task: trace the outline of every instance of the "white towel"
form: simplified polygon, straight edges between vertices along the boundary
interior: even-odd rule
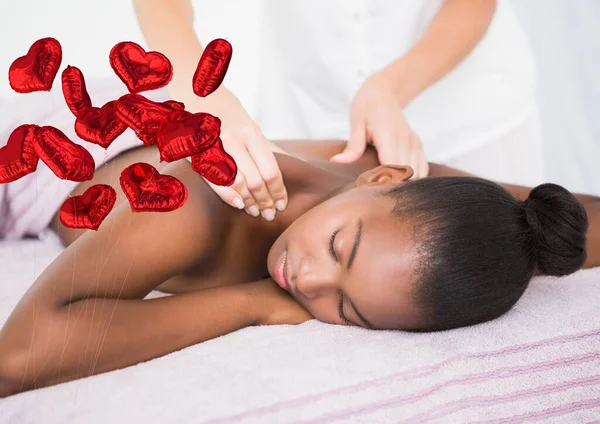
[[[15,424],[90,423],[330,423],[430,423],[510,422],[587,423],[600,418],[600,269],[591,269],[562,279],[536,278],[514,309],[499,319],[473,327],[427,334],[370,330],[326,324],[313,320],[297,326],[270,326],[249,328],[131,367],[56,386],[28,392],[0,400],[0,422]],[[30,283],[61,249],[51,241],[0,242],[0,323],[4,322]]]

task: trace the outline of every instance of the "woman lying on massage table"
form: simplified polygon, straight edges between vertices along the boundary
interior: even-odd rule
[[[184,159],[170,164],[158,163],[158,152],[153,146],[127,151],[113,160],[115,166],[99,168],[93,180],[80,184],[73,194],[81,194],[94,183],[115,184],[122,169],[135,162],[149,162],[162,173],[178,177],[186,186],[190,195],[182,208],[166,213],[133,213],[119,188],[116,206],[97,232],[65,229],[56,218],[52,226],[68,247],[38,277],[0,331],[0,396],[4,396],[133,365],[253,325],[298,324],[313,318],[329,323],[379,329],[433,331],[477,324],[503,315],[517,302],[535,273],[561,276],[600,264],[600,198],[582,195],[576,198],[558,185],[542,185],[533,190],[515,186],[502,186],[432,163],[430,177],[410,182],[411,168],[378,166],[375,150],[370,150],[355,164],[339,165],[323,159],[343,150],[345,143],[279,143],[290,155],[276,155],[289,192],[289,206],[271,222],[254,218],[223,203]],[[175,295],[143,300],[153,289]]]

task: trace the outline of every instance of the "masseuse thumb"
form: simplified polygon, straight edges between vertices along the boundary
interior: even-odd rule
[[[334,162],[343,163],[348,163],[353,162],[359,159],[364,153],[366,146],[365,129],[363,125],[359,125],[358,127],[353,130],[349,141],[344,151],[343,152],[332,157],[330,160]]]

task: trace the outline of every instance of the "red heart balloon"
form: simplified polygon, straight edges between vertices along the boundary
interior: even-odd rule
[[[93,158],[89,152],[83,147],[72,142],[63,132],[56,128],[49,126],[45,126],[38,129],[38,141],[35,145],[35,151],[42,161],[61,179],[79,182],[93,179],[95,167],[95,163]]]
[[[223,39],[215,39],[206,46],[200,59],[193,77],[193,90],[195,94],[201,97],[205,97],[215,91],[221,84],[224,78],[231,60],[232,54],[232,47],[230,43]]]
[[[233,184],[237,175],[237,166],[235,160],[224,150],[222,141],[219,137],[214,145],[207,150],[197,155],[192,156],[192,168],[209,181],[216,185],[223,186],[229,186]]]
[[[120,177],[120,184],[125,195],[128,199],[133,212],[166,212],[176,210],[185,204],[188,194],[186,187],[177,178],[167,175],[162,175],[152,166],[146,163],[139,162],[131,165],[123,170]]]
[[[161,161],[170,162],[201,153],[211,147],[216,143],[220,133],[221,121],[216,117],[207,113],[188,114],[188,116],[183,116],[183,111],[177,111],[169,115],[169,120],[163,124],[157,134],[157,144],[159,148]]]
[[[95,230],[97,230],[103,221],[113,208],[116,201],[116,192],[110,185],[98,184],[90,187],[81,195],[68,198],[61,206],[59,216],[60,220],[65,227],[79,229],[85,228]]]
[[[173,74],[172,66],[167,57],[158,52],[146,52],[142,47],[133,42],[128,41],[118,43],[111,49],[110,56],[110,64],[117,75],[123,82],[131,93],[137,93],[143,91],[156,89],[167,85],[171,79]]]
[[[167,115],[167,118],[163,123],[159,129],[159,130],[164,127],[167,123],[175,121],[180,121],[185,119],[193,115],[193,114],[187,111],[178,109],[171,112]]]
[[[162,103],[162,104],[166,106],[168,106],[174,110],[181,110],[181,111],[185,110],[185,106],[184,103],[172,100],[168,100]]]
[[[35,152],[35,145],[37,142],[37,125],[27,124],[16,128],[11,134],[6,145],[0,149],[0,183],[8,183],[16,180],[36,170],[39,158]]]
[[[69,66],[62,72],[62,88],[64,97],[68,107],[75,116],[77,117],[87,109],[92,108],[92,103],[90,97],[87,91],[85,81],[82,72],[76,67]]]
[[[100,108],[94,107],[89,108],[82,113],[76,118],[75,127],[75,131],[82,139],[99,145],[106,149],[118,137],[127,129],[127,125],[120,120],[117,115],[115,109],[115,101],[110,101]]]
[[[62,60],[62,49],[60,44],[55,38],[42,38],[33,43],[26,55],[18,58],[12,63],[9,69],[9,83],[13,90],[19,93],[27,93],[39,91],[50,91]]]
[[[139,94],[127,94],[118,99],[115,104],[115,110],[119,119],[132,129],[144,144],[149,145],[156,143],[156,133],[174,110],[179,111],[179,105],[174,109],[171,105],[173,101],[161,103],[154,102]]]

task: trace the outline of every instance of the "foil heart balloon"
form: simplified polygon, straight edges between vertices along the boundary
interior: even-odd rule
[[[106,149],[118,137],[127,129],[127,125],[118,118],[115,109],[115,101],[111,101],[100,108],[94,107],[89,108],[83,112],[76,118],[75,127],[75,132],[82,139],[101,146]]]
[[[82,195],[69,197],[62,205],[60,209],[59,218],[63,225],[68,228],[79,229],[88,228],[96,231],[113,208],[116,201],[116,192],[110,185],[98,184],[88,188]]]
[[[233,184],[237,175],[237,166],[235,161],[223,148],[222,140],[218,138],[216,143],[209,149],[200,154],[192,156],[192,168],[201,175],[213,184],[221,186],[229,186]]]
[[[168,100],[162,103],[162,104],[166,106],[168,106],[174,110],[181,110],[181,111],[185,110],[185,106],[184,103],[172,100]]]
[[[166,121],[171,113],[179,110],[184,105],[178,102],[169,101],[162,103],[154,102],[139,94],[127,94],[118,99],[115,104],[115,110],[119,119],[132,129],[144,144],[149,145],[156,143],[156,133]]]
[[[120,177],[120,183],[123,191],[129,202],[133,212],[166,212],[175,210],[183,206],[187,200],[188,194],[186,187],[176,178],[172,176],[160,174],[154,167],[146,163],[139,162],[131,165],[123,170]]]
[[[26,124],[16,128],[11,134],[6,145],[0,149],[0,183],[9,183],[35,171],[36,170],[39,159],[35,151],[35,145],[37,141],[37,125]]]
[[[50,91],[59,68],[62,61],[62,49],[60,44],[55,38],[42,38],[33,43],[26,55],[18,58],[12,63],[9,69],[9,82],[12,89],[19,93],[29,93],[39,91]]]
[[[227,72],[232,56],[232,47],[230,43],[223,39],[215,39],[208,44],[204,50],[202,55],[199,61],[194,75],[192,84],[194,93],[201,97],[207,96],[216,90],[221,84]]]
[[[169,60],[162,54],[158,52],[146,52],[142,47],[135,43],[129,41],[117,43],[111,50],[110,55],[110,64],[116,74],[123,82],[131,93],[137,93],[143,91],[157,89],[167,85],[171,79],[173,74],[172,66]]]
[[[93,179],[95,164],[93,157],[84,147],[74,143],[60,130],[50,126],[45,126],[38,129],[38,139],[35,145],[35,152],[44,163],[61,179],[79,182]]]
[[[83,113],[86,110],[92,107],[92,103],[89,95],[87,91],[85,81],[82,72],[76,67],[69,66],[62,72],[62,88],[64,97],[68,107],[73,114],[77,117]]]
[[[167,118],[163,123],[159,129],[159,130],[167,124],[171,122],[177,121],[181,121],[193,115],[193,114],[187,111],[178,109],[171,112],[167,115]]]
[[[177,111],[171,114],[168,121],[163,124],[157,134],[157,143],[160,153],[161,161],[170,162],[198,154],[210,148],[216,143],[220,133],[221,121],[213,115],[206,113],[201,113],[182,115],[187,112]],[[172,119],[177,115],[180,119]]]

